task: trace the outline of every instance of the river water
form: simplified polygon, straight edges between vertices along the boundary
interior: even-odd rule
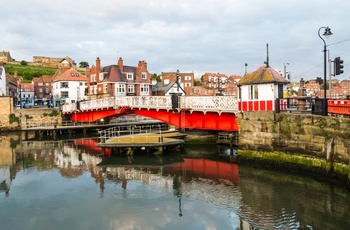
[[[238,164],[229,156],[236,151],[225,147],[201,147],[185,146],[184,152],[179,153],[171,152],[164,156],[160,156],[136,154],[132,157],[110,155],[107,150],[105,157],[101,155],[101,149],[97,148],[95,139],[80,139],[60,141],[22,141],[20,136],[8,135],[0,137],[0,229],[12,230],[71,229],[224,229],[244,230],[249,229],[350,229],[350,195],[349,191],[307,177]]]

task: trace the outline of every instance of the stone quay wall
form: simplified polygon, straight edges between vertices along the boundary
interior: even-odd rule
[[[28,127],[49,126],[54,126],[54,123],[58,125],[62,124],[62,118],[61,114],[59,110],[50,108],[20,109],[15,109],[13,105],[13,97],[0,97],[0,132],[9,131],[19,131],[23,129]]]
[[[277,151],[303,155],[309,155],[325,159],[329,158],[327,149],[331,144],[333,152],[334,160],[342,163],[349,164],[350,144],[350,119],[342,117],[319,116],[308,114],[286,113],[263,112],[246,112],[238,114],[237,119],[239,126],[239,148],[242,149],[264,151]]]

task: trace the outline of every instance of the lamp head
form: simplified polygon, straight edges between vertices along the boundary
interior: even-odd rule
[[[327,27],[326,26],[325,31],[323,35],[324,36],[327,38],[333,34],[331,31],[331,28]]]

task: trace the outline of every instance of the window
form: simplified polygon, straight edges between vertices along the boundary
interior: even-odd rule
[[[98,90],[97,92],[97,85],[94,85],[94,87],[93,94],[97,94]]]
[[[133,74],[131,73],[127,73],[127,80],[133,80]]]
[[[140,94],[143,95],[149,95],[149,86],[147,85],[141,84],[140,87]]]
[[[116,94],[123,95],[125,95],[125,85],[123,84],[117,84],[116,87]]]
[[[90,94],[91,94],[95,93],[93,91],[94,87],[92,86],[90,86],[89,90]]]
[[[248,91],[249,95],[249,99],[258,99],[258,88],[257,84],[256,86],[251,85],[251,87],[250,85],[248,89],[249,93]]]
[[[68,82],[60,82],[60,88],[68,88]]]
[[[61,98],[68,98],[69,96],[69,95],[68,91],[62,91],[61,94]]]
[[[147,79],[147,74],[144,72],[142,72],[142,79]]]
[[[103,77],[104,77],[102,72],[101,74],[100,72],[99,77],[99,81],[103,81]]]
[[[134,93],[134,85],[128,85],[128,93]]]
[[[41,89],[40,87],[39,92],[42,93],[43,91],[42,87]]]
[[[259,99],[258,96],[258,88],[257,84],[254,88],[254,99]]]
[[[41,83],[38,83],[38,86],[43,86],[43,83],[39,82]]]
[[[192,80],[191,79],[191,76],[185,76],[185,80],[188,81]]]
[[[45,83],[46,86],[49,86],[51,84],[49,83]]]
[[[185,83],[185,87],[191,87],[191,83]]]
[[[107,93],[107,88],[108,88],[107,84],[104,84],[103,86],[104,90],[103,88],[103,93]]]
[[[96,82],[96,74],[92,74],[91,77],[91,82]]]

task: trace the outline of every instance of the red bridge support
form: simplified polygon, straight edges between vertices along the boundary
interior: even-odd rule
[[[236,115],[232,113],[228,113],[206,112],[206,113],[195,111],[191,113],[190,111],[184,110],[178,113],[177,113],[172,110],[139,109],[131,109],[127,107],[122,107],[124,108],[116,109],[112,108],[108,109],[91,111],[81,111],[71,114],[71,120],[74,122],[93,122],[102,119],[108,120],[112,118],[132,113],[142,116],[153,118],[175,126],[181,129],[194,130],[194,129],[203,130],[231,131],[237,132],[239,128],[236,119]]]
[[[220,114],[212,112],[203,113],[201,112],[196,112],[182,111],[179,113],[175,113],[172,111],[161,110],[155,111],[157,110],[136,109],[132,112],[138,115],[149,117],[156,119],[175,126],[182,129],[186,129],[190,130],[194,129],[207,130],[235,131],[238,131],[238,126],[235,114],[229,113],[222,113]]]

